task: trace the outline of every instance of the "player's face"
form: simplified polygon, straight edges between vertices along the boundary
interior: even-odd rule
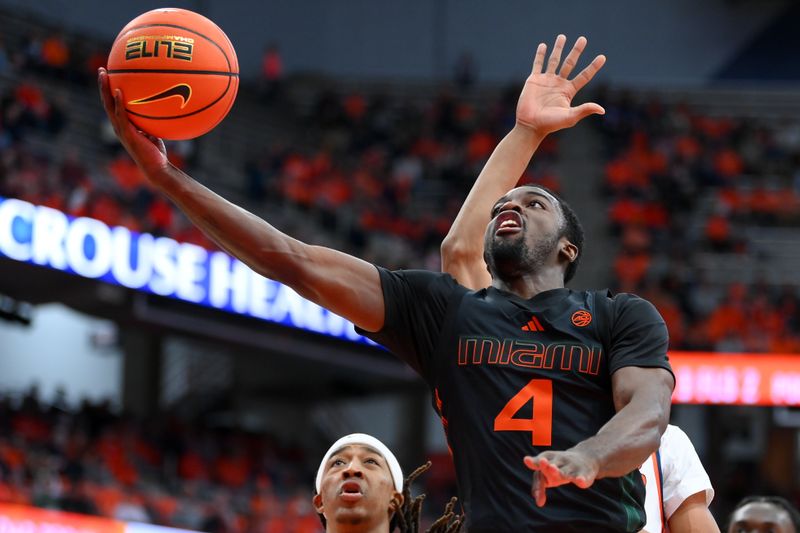
[[[782,508],[770,503],[760,502],[752,502],[736,510],[731,518],[731,522],[727,533],[800,533],[795,528],[788,513]]]
[[[485,258],[493,275],[498,274],[502,277],[504,273],[516,274],[520,271],[534,271],[550,260],[556,261],[558,257],[558,249],[564,218],[559,202],[545,190],[532,186],[523,186],[511,190],[494,204],[491,213],[491,220],[487,227],[485,235]]]
[[[332,454],[325,467],[320,486],[320,493],[314,497],[314,504],[318,512],[323,514],[328,522],[336,524],[338,530],[359,531],[367,531],[384,523],[388,524],[392,515],[402,502],[402,495],[395,491],[390,470],[383,456],[371,447],[360,445],[348,445]]]

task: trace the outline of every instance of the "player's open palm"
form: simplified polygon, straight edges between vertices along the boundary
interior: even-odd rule
[[[528,456],[524,458],[525,465],[534,472],[531,491],[537,505],[541,507],[546,503],[546,489],[570,483],[574,484],[581,488],[589,488],[594,482],[599,470],[597,463],[583,453],[567,450],[569,451],[552,451],[544,452],[536,456]]]
[[[113,94],[110,88],[107,72],[101,67],[98,72],[98,84],[104,108],[117,136],[125,148],[138,165],[147,173],[148,170],[158,170],[168,164],[166,149],[162,140],[147,134],[137,129],[130,121],[125,108],[121,90],[117,89]]]
[[[561,57],[566,39],[565,35],[559,35],[556,39],[554,47],[546,64],[545,59],[547,47],[544,43],[538,45],[531,74],[526,81],[517,104],[517,123],[531,128],[544,135],[572,126],[584,118],[592,114],[604,114],[604,109],[596,103],[586,103],[572,108],[572,101],[575,95],[589,82],[605,63],[606,57],[600,54],[583,70],[575,78],[569,79],[586,45],[587,41],[585,37],[579,37],[562,64]]]

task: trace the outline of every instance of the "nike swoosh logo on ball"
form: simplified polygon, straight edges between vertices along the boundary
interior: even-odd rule
[[[180,107],[184,108],[191,96],[192,90],[190,86],[182,83],[169,88],[156,94],[135,100],[129,101],[128,104],[143,104],[155,102],[174,97],[180,97],[182,101]]]

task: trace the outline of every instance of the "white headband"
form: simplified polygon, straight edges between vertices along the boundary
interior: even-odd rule
[[[360,433],[354,433],[343,437],[338,440],[328,449],[321,462],[316,476],[315,487],[317,493],[320,493],[320,488],[325,466],[333,453],[348,445],[365,445],[373,448],[381,454],[388,464],[396,491],[402,493],[403,485],[403,480],[402,471],[399,462],[389,448],[376,438],[366,434]]]

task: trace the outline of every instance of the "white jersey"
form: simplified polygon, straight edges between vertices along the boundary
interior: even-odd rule
[[[661,533],[669,531],[667,522],[672,515],[687,498],[699,492],[705,492],[706,505],[710,504],[714,495],[714,490],[690,439],[679,427],[669,424],[661,439],[659,450],[650,456],[640,469],[646,489],[645,509],[647,517],[647,522],[644,530],[650,533]]]

